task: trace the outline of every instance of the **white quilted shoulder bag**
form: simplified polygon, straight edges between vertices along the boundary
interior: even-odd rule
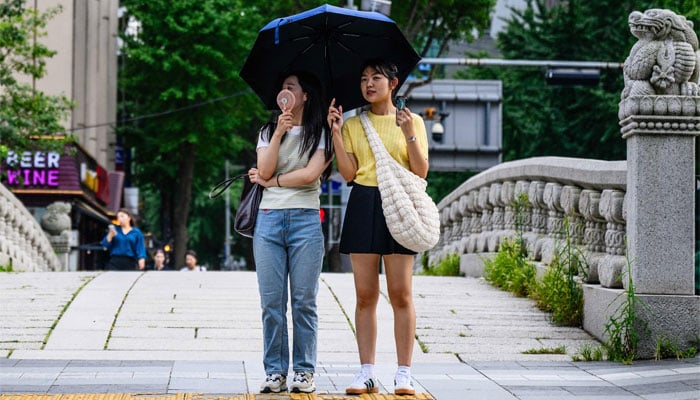
[[[438,243],[440,232],[440,221],[438,209],[426,191],[427,182],[400,164],[389,154],[372,124],[366,112],[361,112],[360,119],[376,161],[376,172],[383,210],[388,228],[393,238],[400,244],[406,248],[416,252],[424,252],[434,247]]]

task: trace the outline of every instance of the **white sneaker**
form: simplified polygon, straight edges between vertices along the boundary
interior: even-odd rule
[[[290,391],[296,393],[301,393],[299,392],[307,393],[311,393],[315,391],[314,378],[312,372],[296,372],[294,376],[293,380],[290,386]]]
[[[287,391],[286,376],[279,374],[267,374],[265,381],[261,384],[260,393],[278,393],[283,391]]]
[[[402,373],[396,373],[394,383],[395,387],[394,392],[397,395],[415,395],[415,390],[412,384],[411,375]]]
[[[355,376],[351,385],[346,388],[346,394],[354,394],[377,393],[378,389],[376,378],[367,376],[362,371]]]

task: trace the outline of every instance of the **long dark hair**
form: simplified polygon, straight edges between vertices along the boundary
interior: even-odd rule
[[[296,76],[302,89],[306,94],[307,99],[304,108],[302,122],[301,143],[299,153],[300,157],[307,153],[309,159],[317,149],[322,137],[325,139],[325,150],[324,148],[325,161],[330,161],[333,155],[331,134],[325,122],[325,107],[322,89],[319,81],[314,75],[304,71],[298,71],[284,75],[279,81],[278,87],[282,88],[282,82],[287,78],[291,76]],[[264,139],[270,140],[275,129],[280,111],[276,111],[272,113],[270,121],[263,126],[261,130]],[[332,168],[330,164],[321,175],[321,180],[327,180],[330,175]],[[281,139],[284,141],[286,135]]]

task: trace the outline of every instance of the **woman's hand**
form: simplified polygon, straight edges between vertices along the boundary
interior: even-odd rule
[[[340,135],[343,122],[343,115],[342,106],[335,107],[335,98],[333,98],[331,103],[329,107],[327,120],[330,127],[333,135]]]
[[[279,115],[277,125],[275,130],[272,136],[280,138],[287,132],[292,129],[293,125],[293,114],[289,111],[285,111]]]
[[[268,180],[264,179],[260,176],[259,171],[257,168],[251,168],[248,172],[248,176],[250,180],[252,183],[256,183],[264,187],[267,187],[272,186],[272,182],[274,177]]]
[[[404,109],[397,111],[397,115],[396,118],[399,125],[406,138],[410,138],[414,135],[413,118],[410,109],[406,107]]]

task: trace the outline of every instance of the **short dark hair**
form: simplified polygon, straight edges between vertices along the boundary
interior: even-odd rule
[[[190,255],[194,257],[195,258],[197,258],[197,253],[193,250],[190,249],[185,252],[185,258],[188,255]]]
[[[367,67],[371,67],[382,75],[388,78],[391,82],[394,78],[398,78],[398,73],[399,73],[397,65],[395,64],[380,58],[368,59],[370,60],[365,61],[360,72],[361,74]],[[396,87],[392,92],[392,98],[394,98],[401,82]]]

